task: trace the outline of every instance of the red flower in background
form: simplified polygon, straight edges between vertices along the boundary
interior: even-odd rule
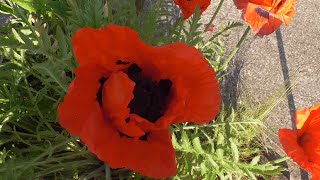
[[[313,107],[300,110],[296,112],[296,118],[295,116],[297,131],[292,130],[288,129],[279,129],[279,139],[282,145],[284,150],[290,158],[294,161],[300,166],[304,169],[312,173],[312,179],[316,180],[320,179],[320,105],[318,105]]]
[[[243,11],[242,15],[244,20],[249,24],[255,33],[259,36],[269,35],[275,31],[279,27],[284,23],[288,26],[296,11],[295,7],[297,0],[234,0],[236,6]]]
[[[209,24],[205,24],[205,27],[208,28],[209,33],[210,32],[214,32],[216,28],[217,27],[213,24],[212,23],[209,27]]]
[[[75,136],[79,136],[88,147],[88,149],[113,168],[121,168],[125,167],[150,177],[157,178],[163,178],[174,176],[177,170],[174,150],[171,140],[171,134],[168,129],[171,124],[185,122],[206,123],[215,118],[219,111],[220,100],[219,87],[213,70],[198,50],[181,43],[176,43],[159,47],[153,47],[142,42],[136,32],[127,27],[110,25],[105,28],[96,30],[89,28],[80,29],[73,38],[72,42],[76,58],[80,66],[74,71],[77,76],[70,85],[68,92],[58,109],[60,124]]]
[[[194,12],[195,11],[197,6],[201,7],[200,8],[201,13],[203,13],[207,8],[210,5],[211,1],[212,0],[174,0],[174,3],[179,6],[184,16],[184,19],[188,19]]]

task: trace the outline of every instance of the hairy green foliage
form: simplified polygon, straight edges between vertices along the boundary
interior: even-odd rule
[[[251,111],[242,107],[236,111],[231,110],[231,114],[224,114],[229,111],[223,111],[217,119],[209,124],[205,125],[194,125],[190,124],[178,125],[174,130],[173,142],[174,146],[177,151],[177,158],[179,166],[179,174],[173,179],[256,179],[259,177],[266,179],[276,175],[281,174],[284,169],[273,162],[260,162],[261,152],[261,146],[254,139],[264,126],[260,118],[253,113],[247,113]]]

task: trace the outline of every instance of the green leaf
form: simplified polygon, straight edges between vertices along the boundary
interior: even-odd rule
[[[47,7],[48,11],[50,11],[61,17],[66,18],[68,14],[69,9],[70,10],[68,6],[67,2],[63,1],[51,1],[46,3]]]
[[[50,52],[51,48],[51,45],[50,38],[46,30],[42,28],[41,27],[40,34],[40,35],[42,47],[46,52]]]
[[[46,81],[48,83],[56,83],[62,88],[63,92],[57,90],[58,92],[63,93],[67,91],[67,88],[68,84],[66,80],[64,80],[62,75],[65,73],[64,70],[65,66],[64,68],[61,63],[55,62],[51,62],[54,60],[47,60],[46,62],[34,64],[32,68],[41,73],[43,79],[42,80],[42,81]]]
[[[254,173],[249,171],[250,170],[244,170],[247,175],[248,175],[251,180],[257,180],[257,179]]]
[[[181,146],[186,150],[191,150],[191,146],[192,147],[188,136],[187,135],[186,130],[185,132],[182,128],[180,129],[181,135],[181,139],[182,141]]]
[[[192,141],[193,145],[193,146],[197,154],[204,154],[205,153],[201,145],[200,138],[199,137],[195,137],[195,139],[194,137]]]
[[[56,15],[60,17],[67,17],[68,11],[69,11],[67,3],[63,1],[59,2],[57,1],[39,0],[13,0],[15,3],[24,9],[30,12],[31,13],[37,12],[41,12],[43,14],[48,14],[48,12],[54,13]]]
[[[223,159],[224,153],[224,147],[223,147],[225,139],[223,135],[224,134],[219,133],[218,135],[218,139],[217,143],[216,152],[217,156],[219,159]]]
[[[175,133],[172,133],[172,143],[174,148],[177,149],[182,149],[182,148],[177,141],[177,139]]]
[[[36,95],[35,100],[34,98],[35,102],[33,103],[38,104],[42,99],[43,101],[43,99],[47,93],[47,87],[45,87],[41,89]]]
[[[16,30],[12,28],[12,30],[11,30],[13,35],[18,41],[20,43],[26,44],[25,43],[20,36]]]
[[[64,33],[60,26],[57,26],[56,33],[57,33],[57,37],[59,48],[61,55],[62,58],[66,57],[68,54],[68,48],[67,41],[65,37]]]
[[[230,139],[229,137],[230,147],[232,151],[233,159],[235,162],[239,162],[239,152],[237,146],[231,137]]]
[[[21,38],[24,42],[24,43],[29,49],[33,49],[34,44],[31,38],[31,36],[23,33],[21,33],[19,34]]]
[[[12,37],[11,38],[7,36],[0,36],[0,47],[9,47],[14,48],[20,46],[21,44],[19,41]]]
[[[226,122],[225,125],[226,134],[226,138],[228,139],[232,137],[231,131],[231,127],[229,122]],[[230,142],[228,142],[229,147],[230,146]]]
[[[219,168],[219,164],[218,166],[217,162],[215,162],[213,158],[208,154],[206,154],[206,158],[211,165],[215,168],[218,169]]]
[[[21,7],[25,9],[30,12],[36,12],[36,11],[39,7],[40,3],[44,5],[43,0],[11,0]]]
[[[203,176],[206,175],[208,169],[207,168],[205,163],[201,163],[203,164],[200,164],[201,175]]]
[[[258,163],[260,160],[260,156],[258,156],[260,155],[256,156],[251,160],[250,165],[254,165],[258,164]]]
[[[13,10],[12,7],[11,7],[8,5],[2,2],[0,2],[0,13],[7,14],[13,14]]]

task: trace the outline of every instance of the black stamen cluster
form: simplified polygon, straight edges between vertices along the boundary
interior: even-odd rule
[[[172,82],[168,79],[161,79],[159,82],[153,81],[150,78],[143,76],[141,68],[136,64],[131,64],[127,70],[127,74],[130,79],[136,83],[135,87],[133,91],[134,97],[130,102],[128,106],[130,109],[130,113],[134,113],[144,118],[153,123],[155,123],[158,119],[164,115],[164,112],[168,102],[168,98],[172,84]],[[99,79],[101,85],[96,95],[99,103],[101,107],[103,106],[102,95],[103,86],[106,81],[109,78],[103,77]],[[150,133],[148,131],[145,135],[140,137],[139,140],[146,141]],[[130,63],[119,60],[115,63],[118,65],[125,65]],[[133,138],[121,132],[118,133],[122,137],[124,136],[128,138]],[[131,120],[127,117],[126,121],[127,123]]]

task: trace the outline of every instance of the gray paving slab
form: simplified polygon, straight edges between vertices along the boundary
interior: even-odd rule
[[[229,101],[233,99],[235,95],[239,95],[239,85],[240,87],[240,93],[244,91],[254,102],[258,104],[275,93],[286,82],[290,81],[296,84],[291,94],[273,110],[265,122],[270,128],[274,135],[273,137],[268,137],[267,145],[281,155],[285,155],[277,139],[276,134],[279,128],[292,128],[293,124],[292,120],[294,111],[298,109],[311,106],[316,104],[320,104],[320,37],[320,1],[316,0],[304,0],[297,3],[297,13],[288,27],[283,26],[274,33],[263,38],[255,37],[252,32],[232,63],[231,68],[226,80],[222,85],[224,92],[224,97],[225,101]],[[235,8],[232,0],[226,0],[222,8],[221,13],[218,18],[214,23],[218,26],[229,20],[240,20],[241,12]],[[308,179],[307,174],[299,169],[295,164],[289,162],[290,179],[298,180],[301,179]],[[241,36],[243,29],[242,31],[234,32],[227,38],[227,44],[229,47],[234,46]],[[218,1],[212,1],[212,3],[204,15],[203,21],[208,22],[217,5]],[[289,177],[282,176],[278,179],[288,179]]]

